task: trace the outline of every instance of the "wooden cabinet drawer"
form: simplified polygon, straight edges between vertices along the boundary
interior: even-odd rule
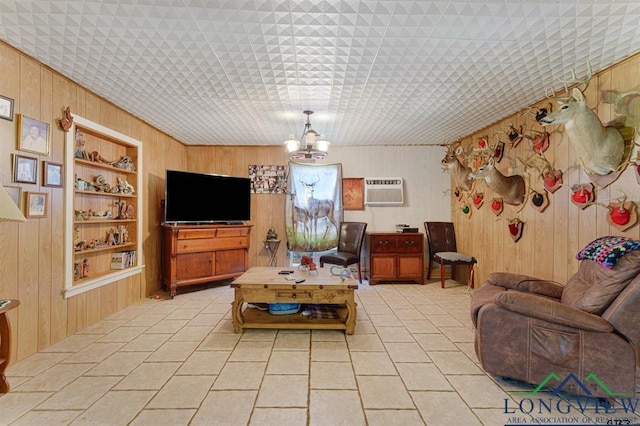
[[[249,247],[249,239],[247,235],[243,237],[234,237],[210,239],[198,239],[178,240],[177,247],[177,252],[180,253],[206,251],[229,249],[244,248]]]
[[[371,252],[376,254],[383,253],[395,253],[397,250],[397,236],[393,235],[371,235]]]
[[[315,301],[313,296],[313,292],[309,290],[276,290],[276,300],[280,302],[305,303],[312,303]]]
[[[228,229],[218,229],[217,232],[217,237],[228,237],[241,236],[245,236],[249,234],[249,229],[247,228],[232,228]]]
[[[421,253],[423,250],[423,235],[399,235],[398,238],[398,253]]]
[[[178,231],[178,240],[195,239],[203,239],[214,238],[216,235],[216,229],[183,229]]]

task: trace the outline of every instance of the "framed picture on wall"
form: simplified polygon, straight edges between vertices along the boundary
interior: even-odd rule
[[[31,152],[43,155],[49,155],[50,128],[49,123],[44,122],[19,114],[18,117],[18,150]]]
[[[41,218],[47,216],[47,193],[33,192],[26,192],[26,218]]]
[[[343,178],[342,181],[343,206],[345,210],[364,210],[364,178]]]
[[[13,114],[14,100],[10,98],[0,95],[0,118],[10,121],[13,121]]]
[[[43,185],[50,187],[62,187],[63,165],[59,163],[55,163],[46,161],[43,161]]]
[[[14,154],[14,178],[14,182],[36,184],[37,180],[37,158],[36,158]]]

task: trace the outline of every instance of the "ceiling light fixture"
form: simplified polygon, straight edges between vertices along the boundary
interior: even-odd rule
[[[307,120],[305,124],[305,128],[300,140],[293,139],[293,134],[289,134],[289,139],[284,142],[291,159],[324,159],[327,155],[330,142],[319,139],[320,134],[312,129],[310,121],[310,116],[314,111],[306,110],[302,112],[307,115]]]

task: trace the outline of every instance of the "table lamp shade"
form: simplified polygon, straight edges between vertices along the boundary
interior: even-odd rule
[[[26,219],[20,210],[11,198],[4,187],[0,183],[0,222],[7,221],[18,221],[22,222],[26,221]]]

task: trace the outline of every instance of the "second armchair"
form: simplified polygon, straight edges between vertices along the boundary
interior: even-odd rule
[[[353,264],[357,264],[359,281],[362,282],[361,263],[360,259],[362,246],[367,226],[366,222],[340,222],[340,232],[338,244],[336,252],[332,252],[324,255],[319,258],[320,266],[323,267],[325,263],[339,265],[345,268]]]

